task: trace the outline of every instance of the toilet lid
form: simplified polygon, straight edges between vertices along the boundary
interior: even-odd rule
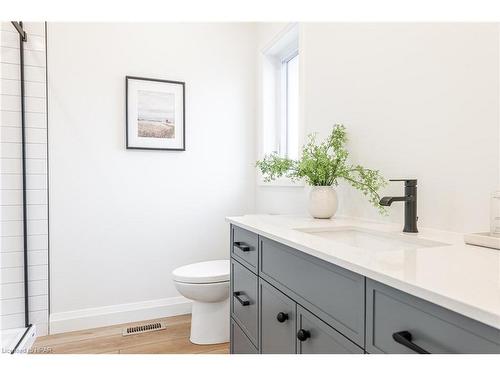
[[[215,261],[210,261],[191,264],[177,268],[172,273],[174,281],[189,283],[212,283],[229,281],[230,265],[228,260],[217,260]]]

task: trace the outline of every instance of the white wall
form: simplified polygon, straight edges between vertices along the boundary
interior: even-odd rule
[[[48,28],[50,185],[51,283],[51,332],[138,318],[146,315],[119,315],[122,310],[161,305],[160,314],[168,314],[168,304],[180,302],[171,279],[171,271],[178,266],[192,262],[229,257],[229,231],[223,217],[253,212],[255,202],[254,169],[255,153],[254,116],[255,92],[255,26],[250,24],[69,24],[49,23]],[[125,150],[125,79],[127,75],[186,81],[186,152]],[[93,317],[107,312],[116,313],[113,318]]]
[[[0,42],[0,78],[1,147],[1,186],[0,212],[1,216],[0,277],[0,326],[1,330],[25,327],[23,227],[21,141],[21,109],[19,35],[10,22],[2,22]],[[48,232],[47,179],[47,131],[46,110],[45,27],[44,23],[26,23],[22,26],[27,33],[27,40],[24,44],[26,155],[26,172],[28,255],[28,285],[29,319],[36,327],[38,335],[45,335],[48,331]]]
[[[303,90],[302,100],[305,132],[318,132],[324,137],[336,121],[347,125],[350,138],[351,161],[379,170],[388,178],[414,177],[419,179],[419,225],[457,231],[484,231],[489,229],[489,199],[499,180],[499,73],[499,45],[498,26],[494,24],[301,24],[300,56]],[[257,210],[261,212],[284,212],[305,210],[307,188],[266,188],[257,189]],[[368,204],[362,195],[351,188],[341,186],[339,190],[340,202],[339,214],[379,219],[377,212]],[[390,217],[382,220],[403,222],[403,205],[396,203],[390,209]],[[383,194],[400,194],[403,190],[402,183],[392,183]]]

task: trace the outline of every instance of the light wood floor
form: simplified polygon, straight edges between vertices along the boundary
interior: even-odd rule
[[[95,354],[99,353],[106,354],[225,354],[229,353],[228,344],[202,345],[192,344],[189,339],[191,316],[187,315],[158,319],[167,323],[167,328],[164,330],[128,336],[122,336],[122,329],[127,326],[149,322],[151,321],[124,324],[46,336],[37,338],[32,348],[34,353],[75,354]]]

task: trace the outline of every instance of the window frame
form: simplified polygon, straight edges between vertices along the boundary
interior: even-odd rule
[[[260,49],[258,64],[259,78],[258,110],[259,114],[258,133],[258,159],[262,159],[267,154],[276,152],[281,156],[289,156],[290,145],[294,145],[298,149],[291,154],[295,158],[300,155],[300,146],[303,141],[303,128],[301,111],[302,105],[299,97],[297,97],[297,123],[296,127],[297,139],[289,143],[288,110],[287,106],[289,102],[288,95],[288,63],[298,56],[297,90],[300,95],[303,80],[300,75],[302,70],[299,43],[299,23],[290,23]],[[286,187],[302,187],[306,185],[301,181],[293,181],[289,178],[283,177],[271,182],[264,181],[262,174],[257,170],[257,186]]]

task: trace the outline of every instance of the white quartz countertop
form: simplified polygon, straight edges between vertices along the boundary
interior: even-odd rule
[[[276,215],[246,215],[237,217],[227,217],[228,222],[294,248],[298,250],[421,298],[493,327],[500,329],[500,251],[492,249],[468,245],[463,242],[463,234],[422,228],[418,234],[403,234],[400,225],[376,223],[357,219],[335,218],[328,220],[319,220],[304,216]],[[370,249],[351,246],[344,243],[319,237],[296,229],[323,229],[341,227],[353,227],[382,232],[392,235],[443,242],[444,246],[396,250]]]

